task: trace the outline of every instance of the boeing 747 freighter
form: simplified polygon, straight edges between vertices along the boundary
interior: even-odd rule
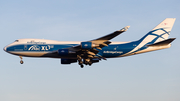
[[[115,58],[133,55],[152,51],[168,48],[171,46],[171,42],[176,39],[174,38],[168,38],[171,30],[175,21],[175,18],[167,18],[150,31],[143,37],[136,41],[128,42],[111,42],[110,40],[124,32],[127,31],[130,26],[127,26],[119,30],[107,35],[93,40],[80,42],[71,42],[57,41],[41,39],[20,39],[16,40],[12,43],[4,47],[4,51],[5,51],[11,54],[19,56],[21,59],[20,63],[23,64],[22,58],[23,56],[28,57],[43,57],[56,58],[60,58],[61,60],[61,64],[69,64],[77,62],[83,69],[84,65],[84,64],[90,66],[94,63],[98,62],[103,59],[104,61],[108,58]]]

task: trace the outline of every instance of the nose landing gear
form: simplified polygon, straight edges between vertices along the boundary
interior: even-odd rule
[[[24,63],[22,59],[23,59],[22,56],[19,56],[21,60],[20,63],[21,64],[23,64]]]

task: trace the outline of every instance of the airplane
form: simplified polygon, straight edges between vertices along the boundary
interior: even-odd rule
[[[61,60],[61,64],[69,64],[77,62],[81,66],[79,67],[83,68],[85,64],[90,66],[94,63],[96,63],[102,60],[107,60],[107,58],[115,58],[128,56],[147,52],[163,49],[171,47],[171,42],[175,40],[177,38],[168,38],[170,34],[170,32],[173,26],[176,19],[177,18],[167,18],[150,31],[144,36],[138,40],[137,41],[125,42],[111,42],[110,40],[121,34],[126,31],[127,31],[130,26],[127,26],[110,34],[104,36],[93,40],[88,41],[76,42],[71,42],[57,41],[42,39],[20,39],[16,40],[12,43],[4,47],[4,51],[5,51],[11,54],[16,55],[20,57],[20,63],[23,64],[22,56],[27,57],[37,57],[60,58]]]

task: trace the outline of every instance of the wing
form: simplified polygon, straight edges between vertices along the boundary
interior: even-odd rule
[[[127,26],[125,27],[120,30],[119,30],[107,35],[94,40],[91,41],[105,40],[110,40],[115,37],[124,32],[128,30],[130,26]]]
[[[100,51],[102,47],[107,46],[112,42],[108,41],[110,40],[124,32],[128,30],[130,26],[127,26],[125,27],[120,30],[116,31],[112,33],[99,38],[89,41],[86,42],[88,43],[92,43],[90,44],[94,47],[92,48],[100,49]],[[82,44],[80,45],[79,45],[69,48],[70,49],[74,50],[81,49],[82,48]],[[82,43],[84,43],[83,41]]]
[[[103,56],[96,54],[100,51],[98,50],[102,50],[102,48],[107,46],[112,42],[108,41],[114,38],[124,32],[127,31],[130,26],[127,26],[125,27],[120,30],[116,31],[112,33],[96,39],[90,41],[80,42],[82,43],[76,46],[71,47],[63,49],[59,49],[56,53],[58,53],[58,55],[62,55],[63,56],[68,54],[72,54],[70,55],[75,56],[79,63],[79,65],[84,66],[82,65],[83,63],[87,65],[88,64],[90,65],[95,62],[99,62],[99,60],[104,59],[106,60],[106,58],[102,57]]]

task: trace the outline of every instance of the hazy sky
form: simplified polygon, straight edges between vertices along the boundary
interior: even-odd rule
[[[1,48],[0,53],[1,58],[0,65],[0,101],[180,101],[180,53],[180,34],[179,30],[180,22],[180,0],[148,0],[150,1],[141,0],[73,0],[0,0],[0,32],[1,36],[0,43]],[[163,20],[169,17],[176,18],[176,21],[169,37],[177,38],[173,43],[171,48],[122,58],[109,59],[92,65],[91,67],[87,66],[82,69],[80,67],[77,63],[70,65],[60,65],[60,59],[42,58],[30,58],[24,57],[24,65],[19,64],[20,58],[3,51],[3,48],[17,39],[24,38],[41,38],[62,41],[84,41],[94,39],[105,35],[129,25],[131,26],[129,30],[111,41],[133,41],[139,39]]]

